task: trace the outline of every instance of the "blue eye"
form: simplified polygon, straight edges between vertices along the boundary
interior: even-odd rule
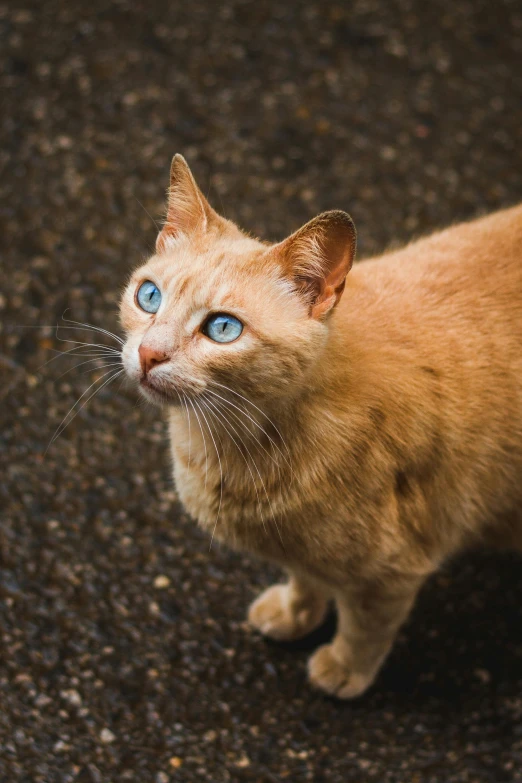
[[[137,292],[137,301],[139,305],[145,312],[152,313],[156,313],[160,306],[162,297],[160,291],[154,283],[150,281],[145,281],[140,287]]]
[[[241,335],[243,328],[243,324],[236,318],[230,315],[224,314],[217,314],[209,317],[203,328],[203,333],[213,341],[221,343],[228,343],[234,341]]]

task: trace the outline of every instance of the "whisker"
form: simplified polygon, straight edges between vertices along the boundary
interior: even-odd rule
[[[115,372],[112,368],[94,381],[83,393],[66,415],[56,430],[47,447],[44,453],[44,457],[52,445],[59,436],[91,399],[96,394],[102,389],[111,381],[125,371],[123,369]],[[77,410],[71,415],[80,402],[95,384],[104,379],[108,374],[111,374],[109,378],[89,396]]]
[[[115,340],[121,345],[123,346],[124,340],[118,336],[106,329],[87,323],[80,322],[70,319],[65,318],[65,312],[62,316],[62,320],[70,324],[76,324],[72,327],[58,327],[61,328],[84,328],[90,330],[96,331],[102,333],[111,338]]]
[[[57,354],[37,368],[37,372],[39,371],[57,359],[61,357],[69,355],[84,356],[99,354],[100,357],[106,356],[111,357],[121,356],[120,352],[113,349],[105,350],[102,351],[100,348],[96,348],[96,351],[87,351],[83,349],[92,345],[87,343],[85,346],[76,346],[66,351],[59,351],[55,349],[50,349]]]
[[[271,514],[279,536],[283,548],[284,550],[284,545],[281,533],[268,492],[260,471],[250,451],[244,441],[237,432],[231,423],[225,419],[232,427],[242,443],[248,454],[256,471],[260,481],[270,509]],[[246,464],[252,478],[261,514],[261,518],[265,532],[266,532],[266,527],[262,511],[262,507],[259,496],[256,483],[251,470],[249,464],[244,455],[227,428],[225,424],[222,424],[230,437],[236,445]],[[208,399],[207,400],[208,404],[213,404]],[[221,418],[225,418],[223,414],[221,414]],[[215,412],[218,412],[217,407]]]
[[[275,466],[277,470],[277,480],[281,489],[282,485],[282,480],[281,467],[278,461],[270,451],[264,447],[257,435],[248,428],[243,420],[232,410],[225,408],[222,401],[214,400],[214,404],[222,411],[224,415],[228,416],[227,421],[233,427],[234,431],[240,437],[236,429],[230,420],[230,416],[234,417],[238,424],[249,437],[254,439],[253,445],[256,449],[258,453],[262,452],[261,456],[266,455]],[[241,439],[243,443],[246,448],[246,443]]]
[[[61,351],[57,349],[51,348],[49,350],[61,356],[65,356],[73,353],[77,351],[79,356],[89,355],[92,353],[97,352],[102,355],[121,356],[121,352],[115,349],[102,346],[97,347],[96,344],[86,343],[83,345],[79,345],[65,351]],[[86,350],[92,348],[92,351]]]
[[[248,428],[243,420],[232,410],[225,409],[222,398],[220,396],[219,399],[216,403],[221,410],[226,411],[229,415],[234,417],[234,418],[247,434],[251,438],[255,441],[255,447],[265,453],[276,466],[280,477],[281,475],[281,471],[279,463],[276,459],[273,454],[266,449],[257,435]],[[206,390],[214,396],[219,396],[210,390]],[[265,430],[261,427],[261,431],[268,437],[269,437]]]
[[[77,331],[84,331],[88,330],[101,332],[114,339],[122,345],[124,344],[124,340],[109,331],[92,325],[66,326],[54,323],[56,324],[29,325],[19,324],[10,325],[10,328],[21,329],[35,329],[40,330],[44,329],[48,330],[67,329]],[[70,323],[78,324],[81,322],[71,321]]]
[[[187,420],[189,435],[188,457],[187,464],[187,470],[190,469],[191,459],[191,418],[186,395],[183,391],[179,392],[176,389],[176,393],[185,413]]]
[[[153,218],[149,212],[141,202],[135,197],[135,199],[139,205],[150,219],[154,225],[157,231],[160,232],[162,228],[158,225],[157,221]]]
[[[184,392],[182,392],[182,395],[184,402],[188,425],[189,435],[188,461],[187,465],[187,469],[191,468],[190,467],[191,461],[191,424],[190,413],[188,409],[188,405],[186,396]]]
[[[190,403],[196,417],[202,435],[204,447],[205,455],[205,490],[207,485],[208,469],[208,456],[206,444],[206,441],[201,423],[198,415],[193,403],[192,399],[189,397],[187,398]]]
[[[67,370],[57,377],[57,381],[64,377],[66,375],[74,370],[76,370],[83,365],[96,362],[100,362],[104,357],[95,357],[82,362]],[[109,367],[123,366],[121,361],[117,362],[113,361],[114,362],[105,363],[98,367],[98,369],[103,369]],[[93,372],[93,370],[97,369],[96,366],[91,368],[83,372]]]
[[[240,439],[246,449],[249,456],[261,482],[270,510],[277,531],[283,550],[285,549],[284,544],[281,533],[274,511],[270,497],[266,488],[264,480],[258,467],[250,452],[243,439],[241,439],[239,435],[228,419],[227,421],[233,428],[236,433]],[[266,531],[265,523],[262,516],[263,525]],[[269,435],[265,431],[265,435],[271,440]],[[216,393],[209,390],[212,395],[216,395]],[[227,400],[223,400],[229,404],[232,404]],[[279,470],[279,480],[281,479],[281,475]],[[254,482],[254,487],[256,487],[255,480]],[[257,424],[254,419],[253,422]],[[291,466],[289,466],[291,470]],[[256,490],[257,493],[257,487]]]
[[[98,367],[92,367],[86,370],[84,370],[82,374],[92,373],[93,372],[97,369],[104,369],[110,367],[122,367],[123,369],[123,364],[120,362],[109,362],[111,363],[106,363],[102,365],[98,365]],[[93,361],[95,360],[90,360]],[[77,365],[80,366],[82,365]],[[64,376],[59,376],[62,377]]]
[[[80,346],[91,346],[96,347],[110,351],[114,351],[120,354],[120,351],[114,347],[99,343],[93,343],[82,341],[73,340],[69,338],[60,338],[57,333],[55,336],[59,342],[67,343],[71,343]],[[59,329],[64,327],[56,327]]]
[[[223,473],[221,460],[217,446],[211,429],[202,407],[200,406],[198,401],[194,399],[194,401],[204,418],[214,445],[220,469],[220,496],[217,514],[216,515],[216,519],[214,524],[210,542],[209,551],[211,549],[221,509],[223,494]]]
[[[252,471],[249,463],[238,443],[228,429],[226,423],[230,424],[246,451],[252,461],[253,464],[255,464],[253,459],[246,445],[231,423],[226,418],[223,413],[221,415],[219,411],[216,407],[216,412],[220,417],[222,421],[221,425],[225,430],[225,431],[236,447],[246,465],[253,483],[254,489],[256,494],[257,502],[264,530],[266,531],[266,526],[263,514],[263,509],[259,495],[254,475]],[[207,402],[212,405],[211,401],[207,399]]]
[[[281,456],[288,466],[293,474],[293,470],[289,460],[281,450],[276,443],[266,431],[249,413],[226,398],[209,389],[208,392],[217,397],[230,406],[236,409],[250,420],[268,439],[273,446]],[[289,454],[288,447],[287,450]]]
[[[216,381],[211,381],[212,384],[220,387],[239,397],[250,405],[258,411],[272,426],[279,436],[283,444],[287,450],[288,455],[291,456],[290,451],[282,434],[279,430],[275,424],[267,415],[264,411],[243,395],[227,386]]]

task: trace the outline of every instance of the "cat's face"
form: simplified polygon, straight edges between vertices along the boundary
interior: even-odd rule
[[[353,256],[355,236],[351,221],[345,213],[331,212],[317,218],[283,243],[270,246],[245,236],[236,226],[216,214],[199,191],[184,160],[176,155],[172,168],[167,223],[157,239],[157,253],[133,274],[121,300],[121,320],[128,338],[122,351],[125,370],[148,400],[162,404],[178,405],[184,396],[192,399],[208,391],[223,392],[223,385],[251,399],[293,395],[303,388],[327,337],[327,317],[340,297]]]

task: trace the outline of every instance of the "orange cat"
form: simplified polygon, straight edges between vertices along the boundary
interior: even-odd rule
[[[426,578],[449,556],[479,541],[522,547],[522,206],[443,231],[385,256],[352,266],[356,233],[349,215],[339,211],[323,213],[280,244],[270,245],[249,237],[210,208],[181,156],[174,157],[167,220],[157,240],[157,253],[133,274],[121,302],[121,318],[128,337],[123,353],[125,368],[147,398],[164,406],[169,420],[176,485],[185,507],[213,536],[281,564],[289,573],[289,583],[268,588],[250,607],[249,622],[264,634],[280,640],[302,637],[321,623],[332,599],[339,615],[334,641],[315,652],[308,667],[312,684],[343,699],[359,695],[371,684]]]

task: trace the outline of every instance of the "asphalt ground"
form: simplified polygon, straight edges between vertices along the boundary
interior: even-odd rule
[[[280,576],[273,567],[213,546],[180,509],[170,477],[166,432],[158,412],[139,405],[133,392],[114,382],[93,398],[43,455],[61,419],[101,371],[61,358],[42,367],[59,349],[73,348],[43,326],[60,323],[61,315],[117,331],[117,300],[129,270],[149,253],[161,215],[170,159],[182,151],[214,205],[249,230],[266,238],[280,238],[328,207],[348,209],[358,225],[360,258],[454,222],[522,200],[522,8],[519,1],[359,0],[350,3],[141,0],[11,1],[0,5],[0,321],[0,501],[1,627],[0,780],[9,783],[79,783],[229,781],[344,783],[505,783],[522,779],[522,560],[512,555],[474,553],[450,565],[426,586],[374,688],[355,703],[338,703],[311,691],[305,680],[306,657],[319,636],[295,647],[270,644],[246,630],[244,609],[258,591]],[[61,330],[62,339],[89,339],[89,333]],[[318,636],[332,634],[333,619]]]

